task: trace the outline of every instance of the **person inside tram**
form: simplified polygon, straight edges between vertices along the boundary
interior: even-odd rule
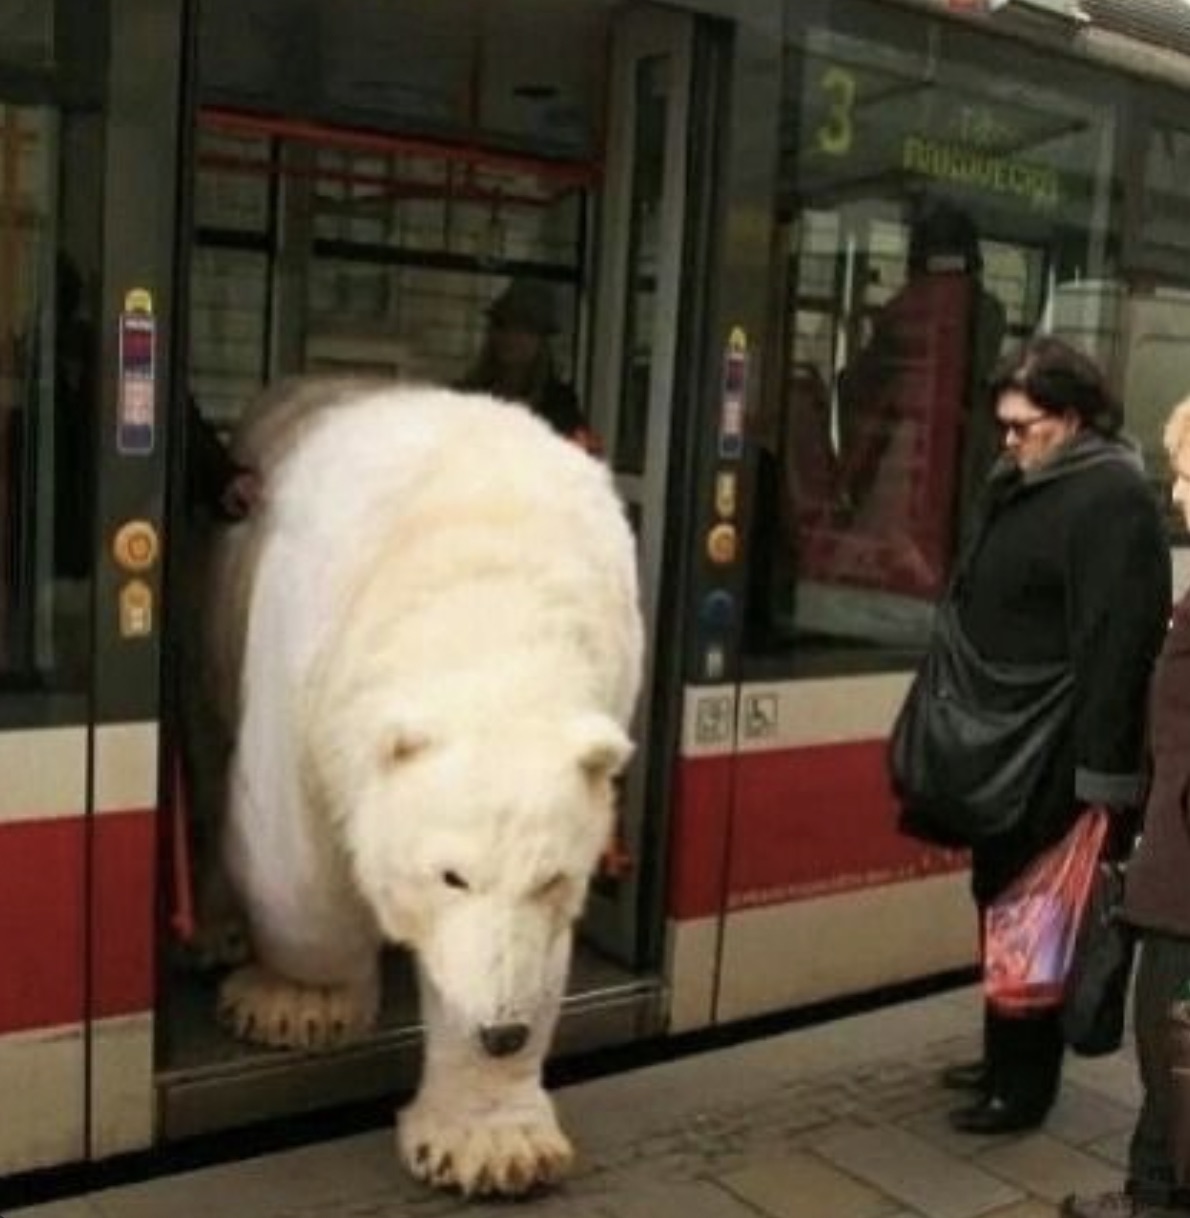
[[[563,435],[590,448],[591,434],[572,386],[560,377],[551,347],[551,339],[560,329],[555,298],[549,286],[530,279],[514,279],[488,309],[488,331],[478,359],[459,386],[465,390],[487,392],[499,398],[523,403]]]
[[[968,212],[947,200],[924,203],[910,230],[905,284],[874,318],[870,339],[838,378],[843,433],[840,494],[849,513],[884,530],[908,526],[910,509],[902,496],[911,488],[916,499],[921,489],[910,468],[916,452],[934,450],[936,442],[922,444],[922,428],[932,436],[954,433],[953,502],[937,505],[942,513],[958,512],[953,529],[954,542],[966,533],[986,475],[998,455],[1000,439],[987,404],[987,386],[1007,330],[1004,304],[982,283],[983,258],[977,229]],[[965,333],[952,350],[932,347],[927,328],[944,334],[956,308],[966,312]],[[940,388],[952,378],[943,361],[961,377],[957,400],[946,398]],[[929,413],[913,428],[911,415],[924,400]]]
[[[233,523],[244,519],[259,500],[261,491],[259,475],[235,461],[217,430],[202,412],[192,394],[188,399],[186,411],[186,477],[188,502],[193,507],[204,508],[213,520]]]

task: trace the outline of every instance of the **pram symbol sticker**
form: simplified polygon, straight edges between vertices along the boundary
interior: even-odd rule
[[[713,745],[727,743],[731,740],[733,700],[729,694],[701,698],[697,705],[695,724],[695,739],[699,745]]]

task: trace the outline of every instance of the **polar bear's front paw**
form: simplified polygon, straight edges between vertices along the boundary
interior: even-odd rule
[[[519,1196],[559,1181],[568,1171],[575,1157],[572,1146],[557,1124],[550,1102],[543,1092],[533,1112],[495,1112],[469,1118],[461,1109],[447,1114],[440,1108],[416,1102],[399,1115],[398,1148],[408,1170],[416,1178],[435,1187],[459,1189],[464,1195],[492,1195]]]
[[[327,1049],[360,1037],[373,1026],[377,1014],[378,996],[373,986],[308,986],[292,981],[257,964],[235,970],[225,979],[220,990],[218,1009],[219,1021],[239,1038],[279,1048]]]

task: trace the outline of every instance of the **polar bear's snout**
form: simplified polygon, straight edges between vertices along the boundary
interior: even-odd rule
[[[530,1026],[524,1023],[503,1023],[480,1027],[479,1040],[485,1052],[490,1056],[496,1058],[510,1056],[520,1051],[528,1041],[530,1033]]]

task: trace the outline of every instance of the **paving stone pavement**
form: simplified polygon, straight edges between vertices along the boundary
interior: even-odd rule
[[[953,1132],[944,1118],[956,1099],[936,1083],[942,1066],[977,1052],[978,993],[972,988],[568,1088],[557,1093],[561,1117],[580,1150],[579,1168],[562,1189],[521,1204],[471,1202],[423,1189],[405,1178],[394,1161],[391,1131],[379,1131],[8,1212],[6,1218],[431,1218],[585,1218],[1054,1218],[1059,1200],[1070,1190],[1091,1191],[1118,1186],[1138,1095],[1131,1049],[1096,1061],[1070,1060],[1060,1102],[1043,1130],[1022,1135],[971,1138]]]

